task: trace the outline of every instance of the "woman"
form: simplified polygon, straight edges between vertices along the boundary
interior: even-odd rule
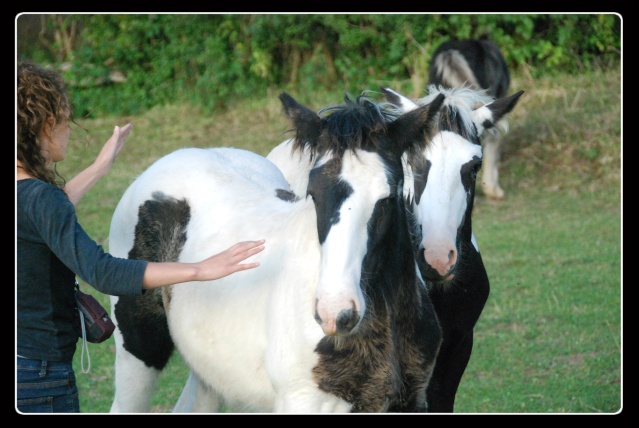
[[[25,63],[18,66],[17,93],[17,322],[17,410],[25,413],[80,412],[78,394],[72,362],[80,332],[80,326],[74,300],[74,287],[76,275],[101,292],[112,295],[138,295],[147,289],[185,282],[215,280],[236,272],[257,267],[259,262],[240,263],[264,249],[264,240],[241,242],[198,263],[159,263],[113,257],[87,235],[77,220],[75,207],[90,188],[110,170],[115,158],[122,148],[133,125],[117,126],[92,165],[67,183],[55,170],[55,163],[64,160],[71,130],[69,124],[73,119],[64,81],[58,73],[33,64]]]

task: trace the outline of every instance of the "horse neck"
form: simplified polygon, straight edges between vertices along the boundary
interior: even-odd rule
[[[374,244],[374,248],[369,247],[369,252],[364,259],[361,272],[373,274],[362,279],[366,292],[373,300],[380,299],[385,303],[407,299],[411,300],[410,296],[414,296],[415,287],[419,285],[415,265],[415,253],[408,224],[409,219],[403,198],[397,200],[397,215],[392,224],[392,228]],[[381,294],[376,293],[379,289]]]
[[[311,198],[302,197],[296,201],[287,203],[286,212],[281,213],[281,224],[286,228],[287,240],[295,239],[293,240],[304,242],[308,241],[319,244],[319,240],[317,236],[317,218],[314,204]]]
[[[311,150],[305,147],[295,151],[293,139],[289,139],[284,141],[277,146],[267,155],[267,159],[274,163],[280,170],[289,184],[293,192],[299,197],[305,197],[308,184],[309,174],[313,164],[311,158]]]
[[[474,188],[475,184],[473,182],[473,186],[470,190],[468,197],[466,212],[463,223],[460,227],[458,235],[461,243],[467,244],[471,244],[472,234],[472,215],[474,204],[475,192]]]

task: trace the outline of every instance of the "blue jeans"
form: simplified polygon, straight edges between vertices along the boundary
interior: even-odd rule
[[[71,362],[57,362],[17,357],[17,410],[21,413],[80,413],[78,390],[74,371]]]

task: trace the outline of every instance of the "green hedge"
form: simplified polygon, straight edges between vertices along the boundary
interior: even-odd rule
[[[512,71],[523,69],[533,77],[551,75],[559,71],[573,73],[618,65],[621,55],[621,17],[614,14],[249,14],[72,14],[66,15],[43,15],[45,23],[54,34],[69,34],[69,29],[78,29],[71,48],[52,45],[59,56],[52,61],[64,65],[65,76],[70,83],[76,115],[99,116],[114,114],[137,114],[155,105],[182,102],[196,103],[206,109],[223,108],[230,100],[255,96],[262,97],[272,88],[303,93],[321,88],[354,93],[392,83],[401,88],[424,89],[430,55],[440,43],[451,38],[477,38],[486,31],[502,49]],[[23,57],[44,58],[43,53],[34,49],[23,53]]]

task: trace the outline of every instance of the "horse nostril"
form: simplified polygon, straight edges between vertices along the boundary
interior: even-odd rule
[[[450,251],[448,256],[450,265],[453,266],[456,264],[457,254],[456,250],[454,249]]]
[[[456,265],[457,257],[457,251],[454,249],[449,252],[448,258],[449,260],[448,268],[447,272],[445,276],[447,276],[451,274],[454,270]]]
[[[338,335],[346,335],[350,333],[357,325],[359,323],[360,317],[354,302],[352,302],[352,308],[348,310],[341,310],[337,318],[336,327]]]
[[[315,309],[314,318],[319,325],[323,324],[322,323],[322,321],[317,309],[318,303],[318,299],[316,299],[315,304]]]

